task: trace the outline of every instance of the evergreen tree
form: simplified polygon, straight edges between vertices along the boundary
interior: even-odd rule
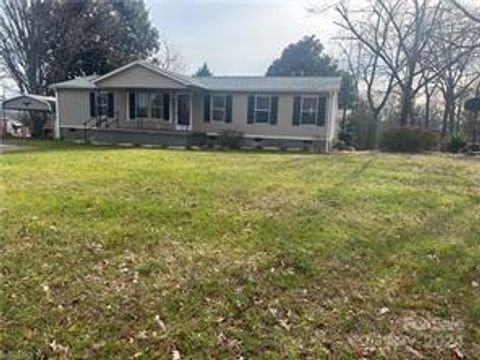
[[[205,61],[202,66],[199,68],[198,69],[193,76],[196,77],[212,77],[213,75],[213,74],[208,67],[207,63]]]
[[[330,56],[323,54],[324,47],[318,39],[311,35],[305,37],[296,43],[288,45],[283,51],[280,58],[275,60],[269,67],[266,76],[333,76],[337,74],[337,66],[334,61]]]
[[[351,76],[347,73],[338,70],[335,60],[329,56],[323,53],[324,48],[320,41],[314,35],[306,36],[299,41],[289,45],[284,49],[279,59],[277,59],[269,66],[266,76],[338,76],[342,77],[342,82],[339,94],[339,105],[343,110],[345,121],[346,115],[346,110],[352,107],[356,100],[356,91],[354,82]]]

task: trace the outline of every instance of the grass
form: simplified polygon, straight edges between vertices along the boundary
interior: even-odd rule
[[[480,357],[480,162],[436,155],[337,154],[325,155],[242,152],[215,152],[109,148],[39,143],[33,150],[1,154],[0,231],[0,358],[17,359],[69,358],[142,359],[260,358],[264,359],[329,358],[439,358]]]

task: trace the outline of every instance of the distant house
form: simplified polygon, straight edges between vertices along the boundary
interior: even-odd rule
[[[341,79],[333,77],[190,77],[163,70],[147,62],[137,61],[102,76],[92,76],[74,79],[52,85],[57,98],[56,135],[67,137],[87,131],[90,139],[109,142],[151,143],[168,145],[185,144],[201,145],[214,141],[222,130],[231,129],[243,133],[244,144],[255,146],[280,146],[285,147],[317,143],[326,151],[331,147],[337,133],[337,99]]]

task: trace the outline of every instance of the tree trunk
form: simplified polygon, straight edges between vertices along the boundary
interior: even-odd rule
[[[456,112],[455,105],[453,102],[449,108],[448,118],[450,135],[451,134],[455,134],[456,132],[456,126],[455,122],[456,118]]]
[[[426,97],[425,112],[424,127],[428,129],[430,126],[430,111],[431,95],[428,91],[428,87],[426,90]]]
[[[376,149],[378,141],[377,140],[380,121],[380,111],[374,111],[373,114],[373,123],[371,127],[370,142],[369,140],[371,150],[372,149]]]
[[[442,125],[442,130],[441,135],[442,139],[446,137],[448,127],[448,123],[449,105],[445,103],[445,107],[443,112]]]
[[[479,113],[477,110],[474,115],[474,118],[472,142],[475,146],[476,145],[478,140],[479,124]]]
[[[344,133],[346,133],[346,129],[347,115],[347,107],[345,106],[343,107],[342,118],[342,129]]]
[[[412,117],[412,107],[413,97],[411,85],[407,84],[402,88],[401,110],[400,115],[400,125],[403,126],[407,126],[409,123]]]
[[[456,109],[457,107],[456,114],[456,132],[459,133],[460,133],[461,129],[461,122],[462,108],[461,99],[457,104]]]

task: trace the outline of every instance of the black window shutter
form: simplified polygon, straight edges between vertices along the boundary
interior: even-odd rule
[[[226,98],[226,117],[225,121],[228,123],[231,123],[232,121],[232,97],[231,95],[227,95]]]
[[[136,94],[134,91],[130,91],[132,92],[129,92],[129,118],[131,119],[135,119],[136,117]]]
[[[170,94],[168,93],[164,93],[163,96],[163,119],[166,120],[170,120]]]
[[[300,119],[301,101],[301,97],[299,96],[295,96],[294,98],[293,111],[293,115],[292,122],[293,126],[298,126],[300,123]]]
[[[108,117],[113,118],[114,116],[114,94],[111,92],[109,92],[108,95]]]
[[[325,126],[326,110],[326,106],[327,98],[325,97],[320,97],[318,100],[318,111],[317,126]]]
[[[96,111],[95,92],[90,92],[90,117],[95,117],[96,115]]]
[[[278,96],[273,96],[271,99],[271,106],[270,123],[271,125],[275,125],[277,124],[278,110]]]
[[[209,94],[205,94],[204,97],[204,120],[205,122],[209,122],[210,120],[210,98],[211,98]]]
[[[247,119],[247,123],[251,124],[254,123],[254,103],[255,99],[254,95],[250,95],[248,98],[248,110]]]

